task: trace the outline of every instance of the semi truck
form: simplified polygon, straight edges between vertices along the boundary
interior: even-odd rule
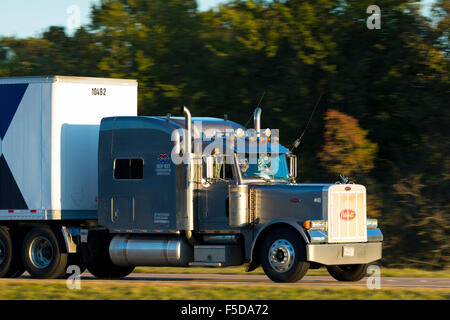
[[[366,209],[366,190],[363,185],[348,183],[297,183],[297,156],[281,144],[276,130],[261,129],[261,109],[257,107],[253,115],[255,125],[250,129],[226,118],[193,117],[186,106],[181,107],[180,115],[138,116],[137,81],[131,80],[58,76],[0,78],[0,277],[18,277],[26,271],[34,278],[66,278],[68,266],[75,265],[99,278],[121,278],[131,274],[136,266],[215,267],[245,265],[248,273],[261,265],[267,277],[276,282],[294,282],[300,280],[309,269],[325,268],[338,281],[357,281],[365,277],[368,264],[381,259],[383,236],[375,219],[368,219]]]

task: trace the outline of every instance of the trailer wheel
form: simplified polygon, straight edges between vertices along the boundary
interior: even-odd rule
[[[263,240],[260,250],[260,254],[261,264],[265,273],[272,281],[277,282],[286,283],[299,281],[306,273],[309,267],[309,264],[306,260],[306,247],[304,241],[296,232],[289,228],[279,228],[270,232]]]
[[[0,278],[12,278],[20,276],[24,271],[24,270],[20,255],[20,239],[16,232],[4,227],[0,227]]]
[[[330,275],[335,279],[339,281],[358,281],[364,278],[367,272],[368,264],[354,264],[352,265],[341,265],[327,266],[327,269]]]
[[[54,232],[48,227],[35,227],[26,236],[22,248],[22,259],[25,267],[32,277],[37,278],[42,278],[53,279],[65,277],[68,261],[68,256]]]

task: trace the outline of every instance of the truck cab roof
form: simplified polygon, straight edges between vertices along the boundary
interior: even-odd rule
[[[185,117],[151,116],[138,116],[136,117],[109,117],[102,120],[101,130],[136,129],[152,129],[161,130],[169,133],[170,132],[177,129],[181,129],[185,127]],[[220,132],[224,132],[228,130],[235,130],[239,128],[245,130],[245,127],[235,122],[218,118],[206,117],[192,117],[194,136],[200,132],[208,136],[215,130]]]

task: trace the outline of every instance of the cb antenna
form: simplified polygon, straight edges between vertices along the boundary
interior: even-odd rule
[[[291,152],[295,149],[301,144],[301,140],[303,136],[309,127],[310,123],[317,108],[323,95],[323,93],[322,93],[319,98],[312,111],[308,121],[305,127],[305,128],[299,138],[295,140],[291,149],[290,150]]]

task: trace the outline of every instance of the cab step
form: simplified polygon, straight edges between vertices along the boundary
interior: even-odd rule
[[[236,265],[240,265],[243,263],[242,254],[242,248],[238,245],[198,245],[194,247],[194,262],[189,263],[190,266],[199,266],[220,267]]]

